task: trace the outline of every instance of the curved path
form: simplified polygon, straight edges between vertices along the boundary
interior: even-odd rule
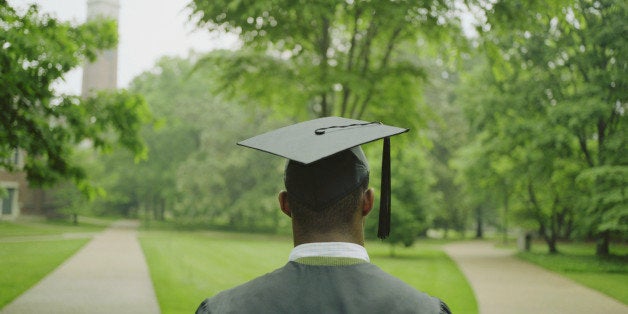
[[[138,223],[134,221],[120,221],[113,224],[110,228],[99,234],[83,248],[37,284],[16,299],[1,310],[1,314],[18,313],[151,313],[161,313],[159,308],[144,256],[136,236]]]
[[[628,306],[601,293],[576,283],[564,277],[534,265],[519,260],[513,256],[514,250],[496,249],[492,243],[477,241],[450,244],[445,246],[445,250],[457,263],[469,281],[475,293],[478,304],[480,314],[507,313],[513,314],[522,313],[568,313],[572,314],[583,313],[628,313]]]

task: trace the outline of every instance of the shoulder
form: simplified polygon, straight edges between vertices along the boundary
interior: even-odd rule
[[[243,284],[227,290],[222,291],[210,298],[205,299],[200,305],[196,312],[197,314],[208,313],[224,313],[237,312],[241,313],[248,312],[241,308],[237,310],[233,307],[242,307],[248,304],[254,304],[260,300],[272,299],[276,296],[275,292],[280,289],[284,289],[287,285],[281,284],[286,282],[285,276],[289,275],[290,264],[287,265],[272,272],[256,278]],[[245,300],[248,302],[241,302]]]
[[[420,291],[401,280],[389,274],[372,264],[367,264],[371,266],[364,267],[370,278],[370,284],[382,300],[382,304],[387,302],[383,300],[393,300],[393,306],[402,306],[411,313],[417,309],[423,309],[418,312],[432,313],[451,314],[449,308],[443,301],[424,292]],[[399,309],[399,312],[405,312],[405,309]]]

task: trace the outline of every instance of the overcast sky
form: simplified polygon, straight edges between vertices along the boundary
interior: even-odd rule
[[[235,37],[224,35],[212,35],[204,30],[195,30],[192,24],[187,21],[188,11],[184,7],[192,0],[120,0],[119,22],[118,71],[118,87],[127,87],[129,83],[135,76],[152,67],[156,60],[165,55],[187,56],[190,50],[205,52],[214,49],[235,47],[236,43]],[[23,8],[32,3],[38,4],[42,12],[50,13],[59,19],[76,23],[85,22],[87,10],[86,6],[87,0],[8,0],[9,4],[17,8]],[[83,70],[79,69],[68,73],[64,81],[54,86],[59,92],[79,94]]]

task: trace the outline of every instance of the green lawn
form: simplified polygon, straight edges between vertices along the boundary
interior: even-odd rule
[[[286,263],[292,244],[291,238],[286,237],[209,232],[205,233],[148,231],[141,234],[140,241],[146,257],[161,309],[163,313],[192,313],[203,299],[213,295],[222,290],[235,286],[280,267]],[[374,263],[383,269],[421,290],[444,299],[455,313],[477,313],[477,305],[471,289],[457,267],[440,249],[438,245],[422,244],[410,249],[397,249],[397,258],[389,258],[388,246],[373,241],[367,247]]]
[[[47,220],[43,218],[32,217],[28,217],[14,221],[0,221],[0,238],[31,236],[54,235],[60,235],[66,233],[81,233],[98,232],[103,230],[109,222],[105,221],[92,219],[90,223],[82,222],[79,221],[79,225],[74,225],[68,220]]]
[[[0,242],[0,308],[4,307],[8,303],[39,281],[63,262],[89,241],[89,239],[76,239],[72,240],[15,242]]]
[[[0,221],[0,309],[43,278],[88,242],[91,238],[75,239],[67,239],[63,240],[54,236],[70,233],[83,233],[98,232],[104,229],[106,224],[96,223],[74,225],[67,221],[50,221],[43,219],[30,217],[14,221]],[[30,236],[53,236],[49,239],[35,238],[29,239]],[[11,242],[18,239],[18,242]]]
[[[614,256],[606,258],[599,258],[594,255],[595,249],[594,244],[584,244],[580,243],[572,244],[567,244],[563,243],[559,244],[559,249],[560,253],[551,255],[546,253],[546,247],[540,243],[534,245],[531,252],[517,253],[520,258],[561,274],[577,282],[608,295],[628,305],[628,246],[624,245],[616,245],[612,246]]]

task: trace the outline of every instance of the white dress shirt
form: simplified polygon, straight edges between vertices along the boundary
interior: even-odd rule
[[[353,243],[341,242],[318,242],[314,243],[308,243],[299,245],[293,248],[289,256],[289,261],[294,261],[301,258],[308,257],[343,257],[361,259],[369,263],[370,261],[368,254],[366,250],[363,246]]]

